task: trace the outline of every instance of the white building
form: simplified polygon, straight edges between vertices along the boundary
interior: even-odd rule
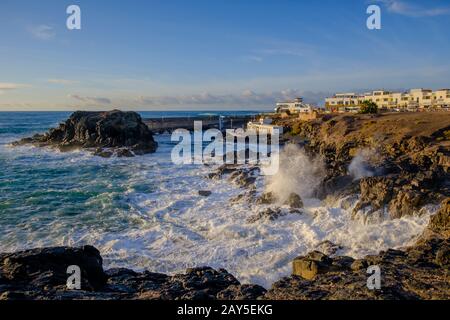
[[[347,112],[358,111],[361,104],[365,101],[370,101],[376,103],[379,109],[383,110],[402,111],[431,110],[448,110],[450,107],[450,89],[442,89],[434,91],[427,89],[413,89],[408,92],[394,92],[379,90],[363,94],[347,93],[339,93],[330,98],[326,98],[325,105],[328,110],[334,112]]]
[[[280,102],[276,104],[275,112],[279,113],[287,111],[291,113],[309,113],[313,111],[313,107],[311,105],[304,103],[302,98],[297,98],[293,101]]]
[[[274,129],[278,129],[279,136],[283,134],[283,127],[281,126],[274,125],[272,124],[272,120],[268,118],[264,119],[262,118],[257,122],[248,122],[247,127],[247,129],[254,130],[257,132],[261,131],[259,130],[265,131],[270,134],[271,134],[276,130]]]

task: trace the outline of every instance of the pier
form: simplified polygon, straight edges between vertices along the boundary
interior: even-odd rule
[[[209,116],[185,117],[169,118],[171,117],[152,118],[147,118],[143,119],[144,123],[155,133],[161,133],[168,132],[170,133],[177,129],[186,129],[190,131],[194,131],[194,121],[202,121],[203,130],[214,128],[221,130],[230,129],[245,128],[248,122],[253,120],[258,116],[254,115],[224,116],[214,115]]]

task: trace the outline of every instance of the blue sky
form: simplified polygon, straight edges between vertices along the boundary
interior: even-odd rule
[[[450,87],[450,0],[412,1],[404,0],[302,0],[171,0],[87,1],[43,0],[39,1],[1,0],[0,8],[0,110],[59,110],[119,108],[137,110],[230,109],[270,109],[275,101],[302,95],[312,102],[322,103],[325,96],[337,91],[355,91],[380,88],[394,89]],[[69,31],[66,27],[66,7],[72,4],[80,5],[82,15],[82,29]],[[382,12],[382,30],[368,30],[366,9],[371,4],[380,5]]]

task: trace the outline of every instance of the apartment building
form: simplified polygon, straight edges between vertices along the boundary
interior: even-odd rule
[[[446,110],[450,110],[450,89],[442,89],[434,91],[429,89],[413,89],[408,92],[393,92],[382,90],[373,91],[369,93],[362,94],[346,93],[339,93],[330,98],[327,98],[325,105],[327,109],[333,112],[357,112],[360,106],[363,101],[370,101],[376,103],[379,109],[383,111],[406,111],[429,110],[437,110],[441,109]]]
[[[279,113],[287,111],[291,113],[309,113],[313,111],[313,107],[311,105],[304,103],[302,98],[296,98],[296,99],[292,101],[280,102],[276,104],[275,112]]]

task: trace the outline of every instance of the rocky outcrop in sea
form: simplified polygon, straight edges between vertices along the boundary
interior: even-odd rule
[[[105,112],[96,112],[78,111],[72,114],[65,122],[43,134],[38,134],[32,137],[23,139],[12,144],[15,146],[29,144],[41,147],[52,147],[57,148],[61,151],[68,151],[76,149],[88,149],[93,151],[96,156],[109,157],[115,154],[119,157],[131,157],[155,152],[157,148],[157,143],[154,139],[151,131],[136,112],[124,112],[117,110]]]

